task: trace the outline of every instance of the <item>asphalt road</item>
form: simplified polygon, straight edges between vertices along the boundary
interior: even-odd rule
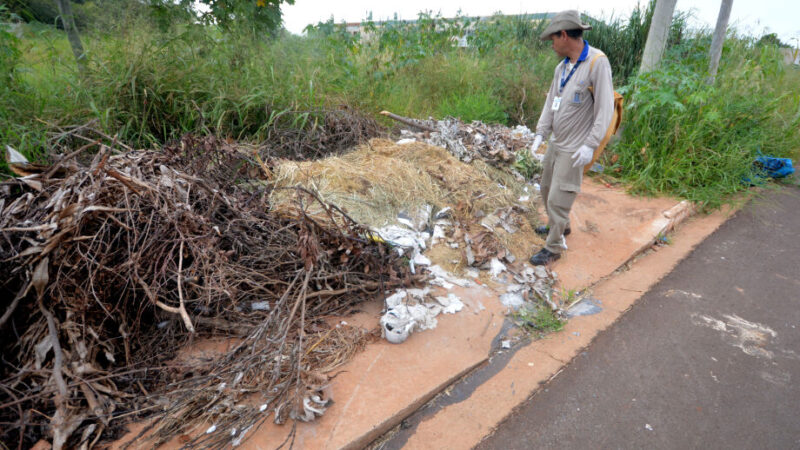
[[[706,240],[636,304],[619,322],[604,332],[556,378],[537,392],[477,447],[484,449],[547,449],[641,448],[800,449],[800,188],[784,187],[753,201]]]

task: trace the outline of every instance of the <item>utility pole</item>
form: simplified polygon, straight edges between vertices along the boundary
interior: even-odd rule
[[[85,53],[75,25],[74,18],[71,8],[70,0],[56,0],[63,25],[73,52],[80,73],[82,78],[85,78],[86,72],[85,57]]]
[[[708,83],[713,84],[719,65],[723,45],[726,35],[728,23],[732,7],[733,0],[722,0],[720,9],[714,33],[710,50],[709,76]]]
[[[677,0],[657,0],[646,42],[640,67],[640,73],[648,72],[656,68],[660,61],[664,51],[669,33],[673,15]]]

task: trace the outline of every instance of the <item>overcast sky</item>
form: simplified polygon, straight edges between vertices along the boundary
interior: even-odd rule
[[[336,22],[361,22],[371,10],[374,20],[392,18],[396,12],[400,19],[415,19],[420,11],[440,12],[444,17],[454,17],[459,10],[466,16],[484,16],[499,12],[510,14],[553,12],[563,9],[576,9],[601,18],[616,15],[627,15],[636,4],[637,0],[599,0],[578,2],[569,0],[560,3],[555,7],[552,1],[533,0],[529,1],[509,0],[414,0],[392,1],[358,0],[339,1],[323,0],[295,0],[295,5],[282,5],[286,29],[299,35],[306,25],[328,20],[332,16]],[[770,32],[777,32],[782,41],[795,46],[800,35],[800,0],[734,0],[730,22],[741,32],[757,36]],[[682,11],[693,11],[696,21],[692,25],[714,27],[719,10],[720,0],[678,0],[676,9]]]

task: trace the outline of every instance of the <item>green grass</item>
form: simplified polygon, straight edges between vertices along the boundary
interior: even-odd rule
[[[566,322],[558,318],[553,311],[546,307],[539,305],[534,306],[528,306],[521,308],[517,312],[513,313],[512,318],[516,324],[531,333],[537,333],[541,336],[545,334],[562,330]]]
[[[716,83],[708,84],[705,69],[707,63],[702,44],[709,37],[700,35],[692,42],[701,48],[676,48],[661,70],[636,77],[623,91],[627,98],[623,137],[605,156],[606,172],[616,173],[629,184],[634,192],[649,194],[666,193],[691,200],[705,208],[716,208],[733,194],[750,186],[744,181],[752,176],[752,162],[759,154],[783,157],[797,158],[800,147],[799,121],[800,95],[793,90],[799,78],[797,69],[783,67],[777,48],[758,46],[746,39],[729,41]],[[615,164],[608,161],[614,153],[618,156]]]
[[[64,34],[47,25],[27,24],[22,39],[2,34],[5,53],[0,54],[0,74],[7,79],[0,88],[0,139],[36,160],[48,153],[47,132],[58,126],[79,125],[95,119],[105,132],[134,147],[157,147],[188,132],[208,134],[261,143],[271,140],[280,129],[307,133],[325,120],[320,110],[346,106],[374,118],[381,109],[416,118],[454,116],[462,119],[535,127],[558,60],[547,43],[537,39],[545,22],[503,17],[477,23],[469,38],[470,48],[457,48],[451,39],[470,19],[458,23],[427,14],[415,25],[399,23],[372,31],[371,38],[357,39],[340,32],[332,23],[321,24],[306,37],[282,35],[275,39],[188,23],[159,27],[138,9],[121,9],[80,31],[89,55],[89,77],[80,79]],[[729,34],[716,85],[705,84],[709,35],[688,33],[684,14],[677,14],[670,36],[670,46],[663,69],[638,77],[636,73],[653,6],[652,2],[627,16],[597,22],[585,38],[608,54],[618,88],[626,97],[623,138],[605,153],[605,172],[627,182],[635,193],[677,195],[711,208],[720,205],[729,195],[747,187],[743,182],[755,154],[798,157],[799,77],[797,69],[782,66],[776,48],[756,44],[756,39]],[[524,170],[528,164],[521,157],[517,165]],[[96,15],[103,11],[86,7]],[[387,127],[395,125],[379,117]]]

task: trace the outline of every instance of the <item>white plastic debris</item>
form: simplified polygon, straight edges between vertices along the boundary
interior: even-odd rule
[[[321,399],[319,396],[313,395],[303,398],[303,410],[302,414],[295,412],[294,414],[290,414],[290,417],[306,422],[313,421],[318,416],[323,415],[327,408],[328,402]]]
[[[416,140],[412,138],[404,138],[397,141],[396,144],[401,145],[403,145],[411,143],[416,142]]]
[[[413,257],[413,261],[415,265],[424,266],[429,266],[432,264],[431,260],[427,257],[419,253],[418,253]]]
[[[528,195],[524,195],[526,196],[521,196],[518,201],[521,202],[528,202],[530,200],[530,196]]]
[[[534,134],[527,126],[523,125],[518,125],[512,129],[511,132],[512,137],[519,139],[533,139]]]
[[[510,349],[511,347],[511,341],[509,340],[503,340],[501,343],[501,347],[504,349]]]
[[[452,208],[448,206],[448,207],[443,208],[437,212],[434,216],[434,220],[440,220],[448,218],[452,215]]]
[[[496,258],[492,258],[490,262],[490,270],[489,272],[492,277],[495,278],[507,269],[505,265]]]
[[[524,297],[519,293],[514,292],[510,293],[506,293],[499,296],[500,300],[503,305],[514,310],[519,309],[524,303]]]
[[[506,292],[513,293],[518,293],[522,291],[523,291],[524,287],[523,285],[517,284],[511,284],[506,287]]]
[[[251,309],[254,311],[269,311],[270,308],[269,303],[270,302],[264,301],[260,302],[253,302],[251,305]]]
[[[414,224],[410,218],[402,215],[398,215],[397,220],[400,223],[406,226],[411,229],[414,229]]]
[[[235,447],[239,446],[242,442],[245,436],[252,427],[252,424],[251,426],[246,428],[242,430],[238,437],[234,438],[232,442],[232,446]]]
[[[216,431],[216,425],[212,425],[206,430],[205,434],[210,434]]]
[[[539,183],[534,183],[534,189],[538,192],[542,191],[541,190],[541,187]]]
[[[433,207],[426,204],[418,207],[414,210],[400,212],[397,217],[397,221],[417,232],[421,232],[429,228],[430,220],[432,215]]]
[[[431,288],[427,286],[421,289],[413,288],[406,290],[408,296],[409,296],[413,299],[417,300],[419,302],[424,302],[425,298],[430,292]]]
[[[444,227],[441,225],[435,225],[433,229],[433,234],[432,238],[435,240],[440,239],[442,239],[446,237]]]
[[[426,245],[425,241],[431,236],[427,233],[421,233],[394,225],[390,225],[376,230],[377,234],[384,240],[396,247],[401,247],[407,249],[413,249],[422,250],[426,249]]]
[[[441,312],[453,314],[463,309],[464,304],[459,297],[453,294],[443,297],[437,297],[435,302],[426,302],[426,297],[430,291],[430,286],[422,289],[399,290],[385,299],[387,310],[380,320],[382,334],[389,342],[398,344],[404,342],[412,332],[435,328],[439,324],[436,318]]]
[[[645,429],[647,429],[649,431],[653,431],[653,427],[649,424],[645,424]]]
[[[408,295],[407,291],[401,290],[385,298],[385,302],[387,310],[392,309],[402,304],[403,301]]]
[[[474,286],[472,282],[468,280],[458,278],[454,276],[439,266],[437,265],[433,265],[426,269],[435,277],[434,281],[438,280],[442,280],[447,282],[452,285],[457,285],[461,287],[469,287]]]
[[[535,266],[534,269],[533,268],[536,278],[541,279],[546,279],[548,276],[546,268],[542,266]]]
[[[233,386],[236,386],[243,378],[244,374],[243,372],[239,372],[235,378],[233,382]]]
[[[440,296],[434,297],[440,304],[443,307],[442,312],[446,314],[453,314],[462,310],[464,306],[464,304],[460,298],[453,293],[449,293],[446,297]]]
[[[439,286],[449,290],[453,289],[455,286],[454,284],[447,281],[441,278],[435,278],[429,282],[432,285]]]
[[[381,318],[380,322],[382,334],[387,341],[396,344],[404,342],[410,334],[418,325],[411,308],[402,304],[388,310]],[[421,305],[416,305],[413,307],[418,316],[421,311],[415,308]],[[431,325],[430,321],[423,319],[426,325]]]
[[[259,409],[260,413],[261,412],[267,411],[266,410],[268,406],[267,404],[262,404]]]
[[[29,163],[28,159],[23,155],[8,145],[6,145],[7,155],[7,162],[13,164],[13,163],[20,164]]]

